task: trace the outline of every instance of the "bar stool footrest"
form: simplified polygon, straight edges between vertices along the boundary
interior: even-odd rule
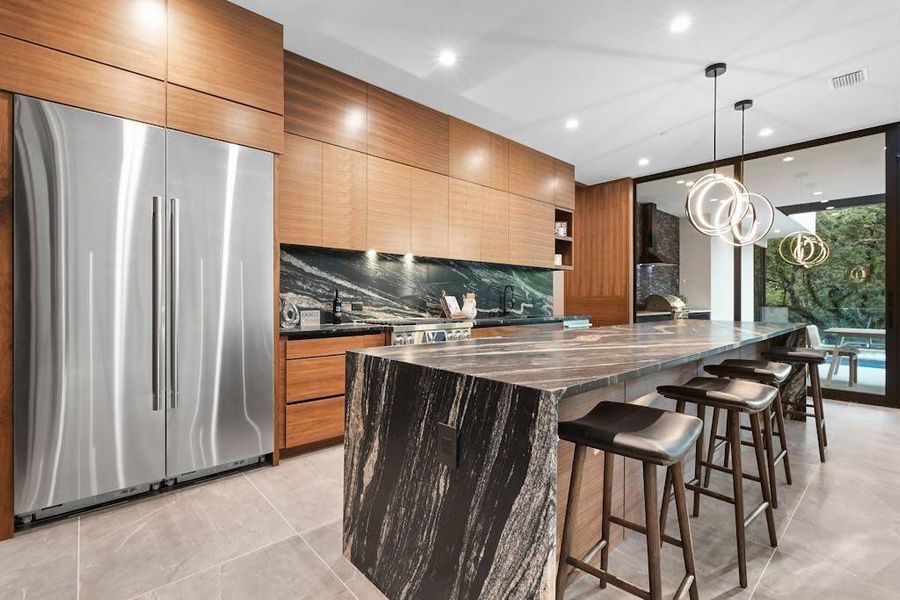
[[[644,535],[647,535],[646,527],[642,525],[628,521],[614,515],[610,515],[610,522]],[[661,534],[662,541],[680,548],[684,546],[681,540],[666,534]]]
[[[632,583],[617,577],[608,572],[573,557],[568,557],[566,562],[572,566],[622,590],[645,600],[651,600],[650,592]]]

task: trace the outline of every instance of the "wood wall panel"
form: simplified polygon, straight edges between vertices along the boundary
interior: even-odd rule
[[[367,152],[372,155],[445,175],[449,174],[449,119],[447,115],[376,87],[368,86],[367,121]]]
[[[378,158],[369,155],[367,166],[367,245],[376,251],[398,254],[410,253],[411,245],[411,170],[409,166]]]
[[[164,126],[166,121],[166,99],[165,84],[160,81],[9,37],[0,34],[0,89],[157,125]]]
[[[166,75],[166,0],[42,0],[3,0],[0,4],[0,33],[162,80]]]
[[[554,162],[555,182],[554,194],[556,206],[574,211],[575,205],[575,180],[574,165],[555,160]]]
[[[283,153],[284,137],[282,116],[174,85],[167,84],[167,106],[166,123],[169,128],[235,143],[276,153]]]
[[[480,261],[506,264],[509,260],[509,194],[504,191],[496,190],[492,188],[482,187],[482,202],[480,244]]]
[[[326,247],[357,250],[366,250],[366,158],[364,154],[325,143],[323,147],[323,242]]]
[[[577,189],[573,228],[576,233],[573,244],[578,260],[574,269],[565,275],[565,306],[569,313],[590,315],[594,326],[631,323],[633,313],[633,179],[623,179]]]
[[[541,201],[510,194],[509,199],[509,261],[513,264],[546,267],[553,265],[554,241],[553,225],[555,216],[554,207]]]
[[[291,244],[321,246],[323,242],[323,146],[321,142],[285,133],[285,143],[284,152],[278,156],[278,226],[280,243]]]
[[[12,95],[0,91],[0,541],[12,537],[14,528],[13,409],[13,303],[12,222]]]
[[[350,76],[295,54],[285,51],[284,58],[285,131],[362,152],[366,152],[366,126],[367,84]]]
[[[555,160],[549,156],[515,142],[509,141],[509,191],[513,194],[542,201],[552,204],[555,200],[556,179]]]
[[[450,116],[449,127],[450,176],[504,191],[508,190],[509,142],[501,136]]]
[[[446,176],[411,167],[411,252],[418,256],[447,257],[449,250],[449,180]]]
[[[480,260],[482,208],[482,186],[472,183],[455,179],[450,179],[449,194],[450,201],[449,254],[450,258],[462,260]]]
[[[283,25],[225,0],[168,0],[168,81],[186,87],[281,115],[284,111],[284,86]]]

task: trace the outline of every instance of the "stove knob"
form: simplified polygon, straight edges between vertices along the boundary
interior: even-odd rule
[[[460,336],[462,340],[467,340],[471,338],[470,331],[466,330],[462,332]]]
[[[410,333],[405,335],[405,339],[404,344],[409,345],[414,344],[414,335]]]
[[[405,344],[405,340],[403,336],[401,335],[395,335],[394,338],[394,345],[403,345]]]

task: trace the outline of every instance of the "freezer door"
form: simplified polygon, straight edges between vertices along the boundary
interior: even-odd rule
[[[17,95],[14,112],[14,388],[15,514],[24,514],[164,478],[165,411],[155,401],[153,391],[153,273],[154,196],[165,197],[165,133],[159,128]]]
[[[273,156],[269,153],[169,130],[167,134],[167,197],[169,201],[169,260],[172,271],[171,293],[175,296],[171,315],[172,339],[169,374],[170,396],[167,411],[167,475],[175,476],[273,452],[274,383],[273,370]]]

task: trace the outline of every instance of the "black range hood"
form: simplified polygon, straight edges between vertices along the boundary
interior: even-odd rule
[[[659,220],[657,207],[655,203],[646,203],[641,205],[641,229],[640,233],[641,243],[641,253],[638,260],[638,265],[678,266],[670,260],[660,255],[658,251],[658,242],[660,237],[659,230]]]

